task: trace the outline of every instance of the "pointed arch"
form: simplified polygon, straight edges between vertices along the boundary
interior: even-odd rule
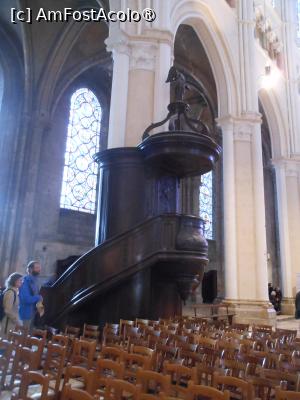
[[[237,75],[233,62],[233,58],[230,53],[229,48],[224,37],[221,33],[215,20],[208,6],[201,2],[193,0],[182,0],[177,2],[171,14],[172,31],[175,33],[180,25],[184,24],[192,26],[196,32],[205,50],[211,66],[216,84],[217,88],[218,106],[218,111],[219,117],[230,115],[239,115],[239,100],[240,94],[236,82],[238,82]]]
[[[290,152],[288,139],[285,133],[287,131],[281,109],[277,99],[276,95],[273,91],[271,97],[270,94],[267,90],[261,89],[258,94],[263,108],[265,112],[270,132],[273,159],[280,159],[289,156]]]

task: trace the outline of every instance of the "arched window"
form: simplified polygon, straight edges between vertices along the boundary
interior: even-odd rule
[[[95,213],[96,205],[97,169],[97,164],[93,161],[92,157],[99,149],[101,120],[102,112],[101,107],[97,98],[92,91],[86,88],[80,88],[74,92],[71,98],[70,112],[66,147],[61,196],[60,203],[60,208],[70,209],[90,213]]]
[[[199,201],[200,217],[205,220],[205,237],[208,239],[214,239],[214,235],[213,212],[213,175],[212,171],[211,171],[201,176],[201,183],[199,193]]]

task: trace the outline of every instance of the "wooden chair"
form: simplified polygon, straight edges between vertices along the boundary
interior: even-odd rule
[[[121,348],[106,346],[107,347],[102,347],[101,351],[99,355],[99,358],[105,359],[109,359],[117,362],[121,362],[123,360],[124,350]]]
[[[71,364],[74,365],[84,366],[89,369],[93,367],[94,363],[94,359],[96,350],[96,343],[95,341],[91,341],[81,340],[75,339],[70,361]]]
[[[234,360],[222,359],[221,362],[221,367],[227,370],[227,374],[233,377],[244,379],[246,378],[247,372],[247,364],[245,363],[239,362],[238,360]]]
[[[63,370],[65,365],[66,355],[67,348],[59,345],[60,344],[54,344],[49,342],[47,349],[46,359],[43,368],[43,373],[48,375],[51,379],[50,383],[50,387],[53,388],[55,394],[57,394],[59,390],[61,379],[63,374]]]
[[[152,371],[138,370],[136,374],[136,384],[140,386],[141,390],[141,393],[158,394],[159,392],[163,392],[166,394],[170,394],[171,382],[170,376],[161,374],[157,372]]]
[[[53,344],[57,344],[61,346],[66,347],[68,348],[69,344],[69,337],[65,335],[59,334],[55,334],[57,335],[53,335],[51,341]]]
[[[34,328],[36,329],[33,329],[30,335],[31,337],[35,337],[41,339],[43,339],[45,344],[47,337],[47,330],[38,329]]]
[[[149,325],[149,321],[148,319],[144,319],[136,318],[135,322],[135,326],[141,328],[145,326],[148,326]]]
[[[122,347],[124,342],[123,337],[114,333],[115,332],[105,331],[103,332],[102,343],[102,347],[105,346],[113,346],[118,345],[116,346]]]
[[[231,376],[223,375],[217,374],[219,373],[214,373],[213,380],[213,386],[217,389],[223,392],[225,389],[229,391],[232,398],[237,398],[241,400],[254,400],[254,392],[252,384],[242,379]]]
[[[119,328],[119,335],[122,336],[123,340],[124,338],[125,340],[126,328],[133,327],[134,327],[135,322],[131,320],[126,320],[120,319]]]
[[[96,363],[96,368],[93,372],[92,394],[94,395],[103,396],[107,382],[108,378],[111,379],[117,379],[124,380],[125,368],[123,362],[117,362],[107,359],[100,359],[99,357]]]
[[[83,331],[83,333],[80,339],[85,340],[94,340],[98,341],[100,337],[100,330],[99,326],[95,325],[84,324]]]
[[[25,330],[24,332],[20,331],[10,331],[7,337],[9,339],[7,340],[12,342],[15,348],[15,349],[21,345],[22,347],[24,344],[24,342],[26,338]]]
[[[192,381],[197,384],[197,373],[196,368],[189,368],[181,365],[164,362],[163,373],[166,375],[170,375],[171,379],[170,393],[176,397],[185,396],[187,393],[188,381]]]
[[[268,325],[265,325],[261,324],[259,325],[253,325],[252,328],[252,332],[255,333],[261,333],[271,335],[272,333],[272,326]]]
[[[40,338],[31,336],[28,335],[25,339],[24,342],[24,346],[37,352],[37,365],[33,367],[35,368],[33,369],[38,369],[38,368],[41,364],[41,363],[43,352],[45,348],[46,341],[44,338]]]
[[[147,347],[151,348],[152,349],[156,349],[157,345],[166,345],[167,341],[168,338],[166,338],[160,337],[161,332],[159,331],[153,331],[152,333],[148,335],[147,343]]]
[[[85,368],[83,367],[70,365],[66,367],[64,375],[63,388],[67,385],[71,387],[71,388],[80,389],[84,390],[92,394],[93,382],[94,377],[93,372],[92,372]]]
[[[130,348],[130,352],[134,354],[137,354],[148,357],[150,360],[150,367],[151,369],[154,365],[155,359],[155,352],[154,350],[144,346],[132,345]]]
[[[157,344],[155,354],[155,370],[158,372],[162,371],[164,361],[174,361],[176,358],[178,353],[178,349],[177,347],[169,346],[161,344]]]
[[[274,386],[275,387],[277,382],[279,383],[284,380],[286,386],[285,387],[286,390],[296,391],[300,391],[300,370],[296,373],[292,373],[284,371],[276,370],[272,369],[260,368],[257,372],[260,377],[271,380],[275,381]]]
[[[140,392],[139,388],[132,384],[126,381],[117,379],[108,379],[107,382],[104,392],[104,400],[122,400],[125,398],[129,398],[133,400],[137,400]]]
[[[296,392],[292,391],[282,390],[279,386],[275,388],[275,400],[300,400],[300,392]]]
[[[187,343],[187,341],[188,337],[186,336],[179,335],[175,334],[170,334],[168,338],[167,345],[171,346],[171,345],[175,346],[176,343]]]
[[[38,368],[39,362],[39,356],[37,351],[24,347],[20,346],[15,350],[15,355],[12,366],[11,374],[9,386],[11,388],[20,385],[20,381],[22,376],[24,372],[28,370],[33,371]]]
[[[135,382],[136,378],[137,371],[141,369],[145,370],[150,369],[152,361],[151,357],[141,355],[139,354],[127,353],[125,351],[123,356],[122,361],[124,364],[125,369],[124,374],[124,378],[131,382]]]
[[[11,399],[18,400],[29,400],[37,397],[41,400],[46,400],[54,398],[52,392],[49,393],[49,387],[50,377],[47,375],[42,375],[41,373],[32,371],[25,371],[22,377],[21,383],[19,388],[13,391]],[[37,385],[40,389],[40,394],[36,393],[36,389]]]
[[[241,332],[241,333],[248,332],[249,330],[249,324],[235,323],[233,323],[230,327],[232,331]]]
[[[78,327],[71,326],[67,325],[64,331],[64,335],[66,335],[72,338],[79,338],[81,329]]]
[[[230,393],[227,389],[223,392],[211,387],[200,385],[196,385],[191,382],[188,387],[188,391],[186,399],[191,400],[196,399],[200,396],[213,400],[230,400]]]
[[[217,344],[217,341],[213,339],[204,337],[199,337],[198,340],[198,351],[203,348],[208,348],[215,349]]]
[[[10,364],[12,360],[12,358],[14,347],[13,343],[7,340],[1,338],[0,343],[0,348],[1,352],[0,359],[0,393],[3,388],[4,390],[6,378],[11,371],[10,366]]]
[[[62,392],[61,400],[94,400],[95,398],[87,392],[80,389],[73,388],[68,384],[66,384],[63,389]]]
[[[180,360],[182,360],[182,365],[183,365],[190,368],[196,366],[197,363],[202,363],[204,358],[202,354],[196,352],[184,350],[180,348],[179,347],[178,358]]]

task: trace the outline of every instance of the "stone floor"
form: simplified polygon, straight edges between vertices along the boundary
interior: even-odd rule
[[[284,329],[297,330],[298,331],[297,336],[300,337],[300,319],[296,320],[293,316],[287,315],[278,315],[276,321],[276,325],[278,329]]]

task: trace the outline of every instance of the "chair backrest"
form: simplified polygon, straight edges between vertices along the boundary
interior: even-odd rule
[[[119,379],[123,379],[124,375],[124,363],[122,362],[118,362],[108,359],[104,359],[98,358],[96,362],[96,367],[95,372],[96,376],[106,376],[113,377]]]
[[[64,375],[64,379],[63,386],[66,386],[67,384],[72,387],[70,380],[73,379],[80,378],[80,381],[83,382],[84,388],[87,392],[91,392],[92,389],[94,376],[92,372],[85,368],[83,367],[70,365],[66,367]]]
[[[39,356],[37,351],[24,347],[20,346],[16,348],[15,355],[15,356],[13,360],[12,371],[10,383],[12,385],[15,380],[16,376],[22,376],[23,372],[27,370],[33,371],[37,369],[39,365]]]
[[[83,339],[89,339],[98,340],[100,336],[100,330],[99,326],[95,325],[90,325],[85,323],[83,329],[83,333],[81,337]]]
[[[171,378],[171,390],[173,395],[175,391],[176,396],[179,394],[187,394],[188,381],[193,381],[196,385],[197,381],[197,373],[196,368],[191,368],[183,366],[179,364],[169,363],[164,363],[163,372],[165,375],[169,375]]]
[[[139,354],[145,356],[150,357],[152,358],[154,354],[154,349],[149,348],[144,346],[132,345],[130,348],[130,352],[132,353]]]
[[[105,359],[111,359],[111,360],[119,362],[122,361],[124,353],[124,350],[120,348],[107,346],[103,346],[105,347],[102,347],[99,357]]]
[[[54,344],[59,344],[59,345],[67,347],[69,344],[69,337],[65,335],[61,334],[55,334],[57,335],[53,335],[51,341]]]
[[[141,391],[143,393],[149,393],[147,392],[156,393],[163,392],[169,395],[171,384],[170,376],[161,374],[157,372],[151,371],[142,370],[138,370],[136,374],[136,381],[137,385],[140,385]]]
[[[212,348],[212,349],[216,348],[217,342],[216,340],[210,338],[204,337],[199,337],[198,340],[198,349],[203,348]]]
[[[137,400],[138,399],[138,395],[140,391],[139,388],[132,384],[126,381],[117,379],[108,379],[104,391],[104,400],[122,400],[129,397],[133,400]]]
[[[73,348],[70,360],[71,365],[78,365],[85,366],[88,368],[92,368],[96,350],[96,345],[97,345],[96,341],[79,340],[77,339],[76,338]]]
[[[159,373],[162,369],[164,361],[168,361],[176,359],[178,353],[178,349],[177,347],[169,346],[161,344],[157,344],[155,353],[156,355],[155,366],[155,368]]]
[[[0,343],[0,348],[1,352],[0,359],[0,369],[1,373],[0,382],[0,387],[1,389],[4,385],[6,378],[6,377],[10,371],[9,372],[9,367],[13,353],[13,352],[15,348],[12,342],[9,341],[1,338]]]
[[[61,400],[94,400],[94,397],[87,392],[83,390],[79,389],[73,388],[68,384],[66,384],[63,388],[62,393]]]
[[[26,336],[25,332],[14,331],[10,331],[7,336],[8,340],[12,342],[16,349],[19,345],[23,345],[26,338]]]
[[[52,377],[50,378],[55,380],[55,393],[58,392],[63,371],[65,364],[67,348],[63,346],[49,342],[48,345],[46,358],[43,370],[44,374],[47,374]]]
[[[236,377],[221,375],[217,373],[214,373],[213,378],[213,386],[217,389],[223,391],[226,389],[230,391],[230,392],[234,398],[238,396],[239,399],[244,400],[254,400],[254,390],[252,384],[242,379]]]
[[[127,353],[125,351],[123,357],[122,362],[124,363],[125,369],[125,379],[134,379],[136,378],[136,374],[139,369],[146,369],[144,370],[150,369],[152,361],[151,357],[140,355],[141,354]]]
[[[37,364],[36,368],[40,365],[43,352],[44,349],[46,344],[46,340],[43,338],[34,337],[30,336],[25,337],[24,346],[29,348],[37,352],[38,366]]]
[[[29,387],[33,384],[37,384],[41,386],[41,392],[39,398],[41,400],[47,400],[48,398],[48,394],[50,378],[48,375],[44,375],[38,372],[32,371],[25,371],[22,376],[21,383],[19,388],[19,392],[17,397],[18,399],[27,400],[32,399],[32,397],[28,392]]]
[[[191,384],[188,387],[188,395],[187,399],[192,400],[200,396],[211,399],[212,400],[230,400],[230,394],[228,390],[226,390],[223,392],[211,387],[201,385],[197,385]]]
[[[275,400],[300,400],[300,392],[289,391],[283,390],[279,387],[276,387],[275,390]]]
[[[43,339],[45,342],[47,338],[47,330],[37,329],[36,328],[32,330],[31,335],[33,337],[35,337]]]
[[[119,334],[122,336],[124,336],[126,328],[130,327],[134,327],[134,325],[135,321],[129,320],[120,319],[119,328]]]
[[[78,327],[71,326],[67,325],[65,328],[64,334],[69,336],[71,337],[78,338],[80,334],[80,330],[82,330]]]

